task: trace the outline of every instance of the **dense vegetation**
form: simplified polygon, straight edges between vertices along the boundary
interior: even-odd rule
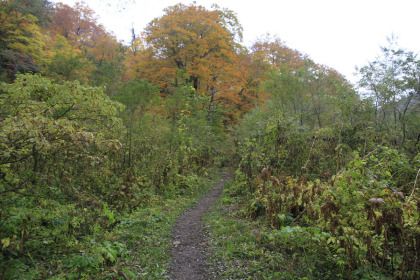
[[[393,38],[376,59],[359,69],[360,84],[352,85],[334,69],[318,64],[305,55],[288,47],[277,37],[261,37],[249,49],[241,45],[242,29],[234,12],[215,6],[209,10],[196,4],[167,7],[162,16],[151,21],[140,36],[132,29],[132,42],[124,44],[97,22],[94,12],[83,3],[72,7],[43,0],[9,0],[0,2],[0,225],[0,279],[158,279],[167,276],[170,253],[170,233],[176,217],[211,185],[210,177],[217,177],[212,170],[228,167],[235,171],[235,178],[225,190],[224,196],[212,216],[207,218],[214,240],[213,255],[228,264],[221,273],[221,278],[280,279],[417,279],[420,275],[420,196],[417,190],[420,168],[420,60],[412,52],[398,48]]]

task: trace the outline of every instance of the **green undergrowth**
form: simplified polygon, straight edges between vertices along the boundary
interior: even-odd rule
[[[294,226],[286,226],[277,230],[268,225],[264,219],[251,220],[246,217],[246,213],[238,198],[231,196],[230,192],[231,182],[225,185],[222,196],[215,205],[212,210],[205,215],[204,219],[210,234],[210,244],[211,252],[210,265],[220,279],[347,279],[347,274],[344,264],[339,261],[335,252],[330,251],[326,245],[329,236],[315,228]]]
[[[127,246],[127,255],[114,265],[117,269],[111,267],[111,273],[115,274],[115,272],[124,279],[158,279],[169,278],[169,270],[172,246],[171,244],[173,228],[180,214],[195,204],[220,178],[219,174],[215,173],[205,178],[197,178],[196,183],[183,190],[182,194],[177,190],[163,198],[159,198],[149,206],[141,209],[123,219],[113,233],[116,239]]]
[[[76,240],[77,244],[68,244],[69,249],[50,251],[42,257],[35,257],[28,253],[26,258],[16,256],[15,258],[1,259],[0,279],[123,279],[159,279],[168,278],[172,246],[172,231],[179,215],[192,206],[220,179],[220,175],[215,171],[210,171],[203,177],[192,175],[182,177],[183,182],[177,182],[176,186],[167,185],[165,193],[160,195],[156,194],[150,195],[147,203],[140,204],[137,208],[130,213],[117,212],[104,204],[103,215],[107,216],[108,227],[100,227],[97,223],[92,225],[92,234],[83,236]],[[13,252],[17,237],[2,239],[3,253]],[[46,248],[59,243],[53,243],[66,238],[65,232],[61,234],[54,231],[49,236],[56,234],[55,238],[43,238],[48,241],[51,239],[51,245],[45,241],[40,244]]]
[[[176,188],[172,191],[168,191],[164,196],[158,196],[146,206],[121,219],[118,225],[110,234],[111,238],[117,242],[125,245],[126,251],[125,255],[117,260],[114,265],[108,267],[108,271],[99,277],[106,279],[113,277],[118,277],[115,279],[159,279],[168,278],[172,246],[171,244],[173,227],[178,219],[179,215],[192,206],[209,190],[220,177],[218,173],[214,173],[205,178],[193,177],[182,191]]]

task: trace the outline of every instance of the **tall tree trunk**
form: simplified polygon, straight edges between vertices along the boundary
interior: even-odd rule
[[[213,87],[211,87],[211,97],[209,106],[208,115],[209,122],[212,123],[213,121],[213,113],[214,99],[216,91],[217,90]]]

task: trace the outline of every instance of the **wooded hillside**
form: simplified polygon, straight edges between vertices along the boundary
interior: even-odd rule
[[[0,2],[0,233],[2,250],[0,254],[0,279],[163,279],[165,268],[155,267],[169,250],[163,243],[177,215],[206,189],[204,182],[219,169],[235,170],[234,180],[225,191],[224,203],[235,209],[234,218],[265,225],[252,241],[258,249],[244,253],[266,265],[265,272],[251,271],[251,279],[267,279],[261,275],[277,275],[275,279],[417,279],[420,275],[420,195],[418,190],[420,167],[420,59],[411,51],[398,48],[395,39],[381,49],[377,59],[359,67],[360,83],[353,85],[334,69],[317,63],[305,54],[290,48],[277,36],[262,35],[249,49],[242,44],[242,28],[234,12],[214,5],[211,9],[195,4],[169,6],[139,34],[132,30],[132,41],[127,44],[120,42],[99,23],[94,11],[83,3],[73,6],[41,0],[8,0]],[[294,255],[304,255],[306,265],[296,273],[302,259]],[[232,253],[224,256],[233,259],[244,255]],[[163,239],[154,242],[153,235]]]

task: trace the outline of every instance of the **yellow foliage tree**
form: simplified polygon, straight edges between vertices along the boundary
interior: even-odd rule
[[[140,77],[149,79],[154,84],[159,86],[164,94],[171,94],[178,85],[187,83],[192,85],[197,94],[204,94],[210,97],[209,112],[215,104],[222,102],[233,112],[239,107],[244,98],[240,94],[245,82],[243,70],[239,69],[240,65],[238,53],[239,46],[234,40],[241,28],[230,11],[217,9],[209,10],[194,4],[188,6],[180,4],[164,9],[165,14],[149,23],[145,30],[145,47],[143,52],[144,56],[140,59],[137,74]]]
[[[40,67],[38,67],[44,63],[44,51],[49,37],[45,35],[37,24],[38,19],[34,16],[30,14],[23,14],[16,10],[12,9],[5,3],[1,3],[0,8],[0,45],[2,48],[1,56],[2,64],[2,68],[6,69],[6,74],[10,79],[14,79],[14,75],[19,72],[23,72],[30,71],[34,72],[39,71]]]

